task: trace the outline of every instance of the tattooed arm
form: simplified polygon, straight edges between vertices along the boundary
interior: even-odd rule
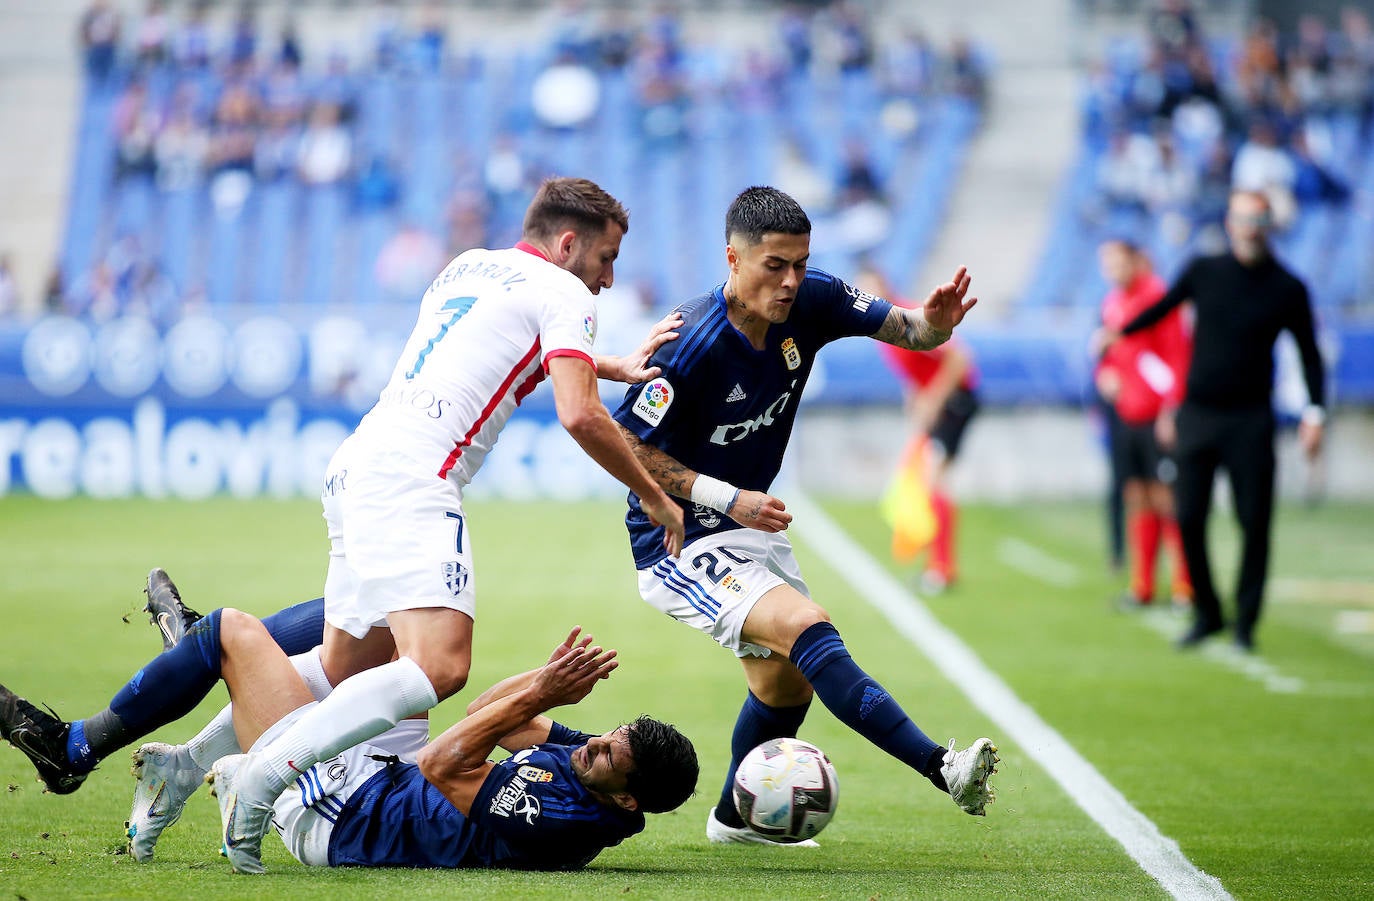
[[[964,316],[977,302],[977,297],[965,300],[971,281],[965,268],[961,267],[951,281],[936,287],[918,309],[909,309],[893,306],[879,329],[871,336],[876,339],[909,350],[931,350],[949,339],[954,328],[963,320]]]
[[[666,493],[690,500],[692,488],[699,474],[656,447],[645,442],[624,426],[620,426],[622,434],[634,455],[649,474]],[[732,519],[741,525],[767,532],[777,532],[786,529],[792,518],[780,499],[759,491],[741,489],[735,500],[725,512]]]
[[[881,327],[871,337],[904,349],[922,351],[932,350],[947,341],[951,336],[951,332],[937,330],[928,324],[921,310],[905,308],[893,305]]]

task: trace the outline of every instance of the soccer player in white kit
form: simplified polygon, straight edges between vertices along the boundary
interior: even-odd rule
[[[273,802],[301,772],[430,708],[464,687],[470,666],[475,589],[462,494],[514,409],[546,375],[552,380],[558,420],[591,458],[642,498],[646,513],[666,527],[665,550],[676,556],[683,540],[683,513],[637,461],[598,396],[597,376],[635,383],[657,373],[643,367],[662,329],[632,358],[592,356],[597,319],[593,295],[609,285],[629,216],[617,200],[587,179],[553,178],[542,184],[527,210],[521,241],[512,249],[466,251],[439,273],[422,300],[418,321],[379,400],[332,458],[321,492],[332,550],[325,588],[326,622],[321,662],[335,691],[250,755],[223,791],[224,849],[237,872],[262,872],[259,843],[271,820]]]

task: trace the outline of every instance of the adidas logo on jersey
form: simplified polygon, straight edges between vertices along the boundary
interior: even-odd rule
[[[747,396],[740,384],[737,383],[726,398],[726,403],[731,403],[744,400]]]

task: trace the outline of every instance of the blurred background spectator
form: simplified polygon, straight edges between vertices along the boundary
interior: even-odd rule
[[[84,314],[124,307],[104,300],[106,253],[119,236],[136,236],[153,267],[183,296],[205,283],[211,304],[396,301],[417,259],[432,264],[432,239],[449,251],[512,239],[533,188],[548,174],[574,172],[595,178],[628,199],[641,245],[680,248],[665,265],[629,247],[622,268],[665,304],[679,285],[718,260],[718,217],[734,193],[751,183],[777,182],[796,192],[832,245],[829,264],[838,269],[891,238],[909,248],[893,274],[913,278],[941,214],[941,203],[916,198],[945,198],[985,98],[987,69],[976,46],[959,37],[941,52],[915,27],[884,34],[866,3],[798,4],[768,14],[785,43],[723,42],[689,36],[682,13],[666,5],[623,13],[574,1],[556,5],[513,41],[496,44],[454,29],[457,7],[450,3],[375,2],[361,44],[312,39],[313,6],[281,10],[244,2],[146,0],[121,32],[119,8],[108,2],[92,2],[80,26],[89,75],[82,120],[108,128],[108,139],[84,128],[61,266]],[[218,225],[196,215],[211,210]]]

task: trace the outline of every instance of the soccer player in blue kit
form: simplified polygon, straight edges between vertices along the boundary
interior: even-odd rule
[[[864,335],[911,350],[928,350],[945,342],[977,299],[967,297],[970,279],[962,267],[952,281],[936,288],[919,309],[902,309],[808,266],[811,223],[795,199],[771,187],[752,187],[735,198],[726,215],[728,279],[712,291],[679,305],[678,339],[661,347],[650,360],[662,374],[629,390],[614,417],[646,470],[685,507],[684,550],[677,559],[663,551],[662,536],[631,493],[627,519],[642,598],[663,612],[707,634],[740,657],[749,690],[732,736],[732,757],[719,802],[708,817],[706,834],[712,842],[772,843],[746,828],[732,801],[733,777],[743,755],[767,739],[797,735],[814,694],[845,724],[943,789],[968,814],[983,815],[994,794],[987,782],[998,760],[993,742],[983,737],[962,751],[943,748],[924,734],[887,691],[857,665],[826,611],[811,599],[783,531],[792,519],[781,500],[766,493],[780,468],[803,389],[819,348],[841,337]]]
[[[600,735],[576,731],[545,716],[552,707],[577,703],[616,668],[615,652],[598,647],[576,627],[540,668],[502,680],[468,705],[468,716],[428,744],[423,743],[424,723],[408,720],[373,740],[313,765],[274,804],[273,819],[289,851],[305,865],[574,870],[645,827],[644,813],[672,811],[693,794],[699,770],[692,743],[672,726],[645,716]],[[236,747],[249,748],[286,728],[317,702],[322,671],[313,673],[288,657],[279,642],[294,642],[289,630],[321,632],[322,604],[311,601],[283,613],[274,632],[253,616],[225,607],[201,618],[182,641],[169,635],[170,653],[192,658],[213,654],[214,667],[184,665],[184,670],[206,669],[188,680],[200,695],[204,676],[224,680],[231,694]],[[138,860],[149,860],[161,830],[175,822],[194,788],[183,776],[204,773],[185,758],[188,748],[151,743],[136,753],[135,819],[154,829],[131,836],[130,850]],[[212,763],[209,780],[219,792],[222,812],[233,807],[232,791],[223,788],[247,755],[230,753]],[[498,745],[514,754],[498,764],[486,759]],[[0,689],[0,705],[31,706]],[[52,766],[39,769],[47,782],[55,774]]]
[[[504,679],[469,704],[467,716],[421,749],[414,764],[402,763],[382,749],[363,744],[313,765],[274,803],[273,820],[289,851],[305,865],[434,868],[580,869],[604,850],[643,830],[646,813],[673,811],[693,794],[699,769],[692,743],[672,726],[644,715],[601,736],[577,732],[544,716],[549,709],[578,702],[616,668],[615,652],[595,645],[575,627],[542,667]],[[290,725],[312,701],[310,691],[270,635],[252,616],[226,610],[221,622],[225,679],[229,683],[240,744],[247,747]],[[231,755],[216,762],[207,780],[218,787],[247,757]],[[497,745],[516,753],[497,764],[487,760]],[[219,789],[221,813],[233,809],[232,793]]]

